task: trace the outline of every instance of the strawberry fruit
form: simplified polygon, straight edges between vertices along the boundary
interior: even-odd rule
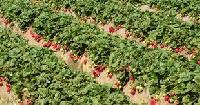
[[[112,27],[109,27],[109,31],[110,33],[114,33],[115,31],[116,30]]]
[[[111,79],[113,75],[111,72],[108,72],[107,77],[109,77]]]

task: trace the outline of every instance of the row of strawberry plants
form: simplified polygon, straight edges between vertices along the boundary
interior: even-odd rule
[[[77,19],[63,13],[55,13],[48,11],[45,9],[39,16],[35,18],[32,26],[35,31],[43,36],[49,40],[54,40],[58,43],[63,44],[67,44],[77,55],[81,55],[86,52],[89,54],[91,60],[96,64],[103,64],[107,65],[108,69],[113,72],[119,75],[121,81],[127,81],[129,75],[134,75],[136,85],[145,86],[149,86],[151,93],[157,94],[161,92],[175,92],[177,95],[180,102],[184,102],[186,103],[190,102],[194,103],[198,102],[199,95],[198,88],[199,90],[198,78],[200,66],[196,62],[195,60],[189,61],[185,58],[181,56],[178,56],[170,52],[157,49],[150,49],[143,46],[139,45],[132,41],[123,40],[118,37],[113,37],[101,31],[95,26],[85,23],[80,23]],[[34,5],[27,5],[29,6],[28,10],[23,9],[22,13],[24,16],[27,12]],[[16,21],[21,19],[20,14],[17,14],[16,18],[14,18]],[[5,16],[13,15],[13,13],[11,12]],[[42,8],[42,6],[38,6],[38,8]],[[9,6],[12,7],[12,4]]]
[[[121,93],[119,89],[114,89],[109,86],[104,86],[97,83],[87,74],[72,70],[67,67],[64,62],[59,60],[52,52],[46,49],[42,48],[32,47],[28,46],[26,41],[22,39],[19,35],[14,34],[10,31],[0,27],[0,69],[0,76],[7,77],[9,81],[8,81],[12,86],[12,90],[18,95],[21,100],[22,97],[31,98],[34,104],[41,105],[62,105],[75,104],[79,105],[98,104],[108,105],[113,104],[120,105],[124,104],[126,105],[131,104],[128,98]],[[9,93],[10,90],[7,89]]]
[[[177,12],[185,15],[189,15],[198,19],[199,19],[200,7],[200,1],[198,0],[166,0],[168,1],[164,0],[136,0],[138,1],[132,0],[127,0],[133,3],[149,4],[150,5],[153,7],[156,6],[154,7],[159,8],[165,10],[173,10],[177,11]]]
[[[115,23],[116,26],[121,25],[123,24],[129,31],[134,33],[137,38],[143,38],[149,41],[155,40],[157,42],[169,45],[174,48],[182,46],[185,46],[189,48],[200,48],[199,40],[198,40],[200,28],[198,24],[194,24],[188,23],[183,22],[176,17],[177,13],[175,10],[164,11],[156,12],[158,13],[147,12],[149,11],[141,12],[138,8],[137,3],[132,3],[132,1],[108,0],[110,1],[92,0],[86,0],[88,1],[77,0],[59,1],[53,0],[47,0],[46,3],[49,7],[62,8],[62,7],[67,8],[71,8],[77,15],[82,16],[90,16],[95,17],[96,21],[107,22],[111,22]]]

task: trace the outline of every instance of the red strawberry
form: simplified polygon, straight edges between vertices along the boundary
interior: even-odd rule
[[[130,81],[134,81],[136,79],[132,76],[130,76],[129,79]]]
[[[111,79],[113,75],[111,72],[108,72],[107,78],[108,77]]]
[[[36,42],[40,42],[42,38],[36,38],[36,40],[35,38]]]
[[[99,71],[102,72],[105,70],[106,66],[100,66]]]
[[[6,18],[4,21],[5,26],[6,25],[10,24],[9,23],[9,22]]]
[[[177,53],[179,53],[180,49],[181,48],[175,48],[174,52],[175,51]]]
[[[43,47],[50,47],[52,43],[52,41],[48,41],[47,43],[43,44]]]
[[[164,48],[166,46],[164,44],[160,44],[160,48]]]
[[[92,73],[94,77],[99,77],[100,76],[100,72],[97,70],[93,70]]]
[[[11,90],[11,85],[10,84],[6,84],[6,90],[9,94]]]
[[[70,53],[69,56],[72,60],[74,55],[73,54],[73,53]]]
[[[156,105],[157,101],[155,98],[151,98],[150,101],[150,105]]]
[[[134,96],[136,92],[136,88],[135,88],[131,89],[131,90],[130,94]]]
[[[31,35],[34,39],[35,40],[38,42],[43,38],[39,35],[37,34],[35,34],[31,32]]]
[[[165,97],[164,95],[164,100],[168,102],[170,102],[170,95],[166,95]]]
[[[198,60],[197,63],[198,64],[200,65],[200,60]]]
[[[98,72],[103,72],[105,70],[106,66],[100,65],[96,66],[95,65],[94,69],[100,71]]]
[[[61,46],[58,44],[53,44],[53,48],[57,51],[61,49]]]
[[[110,33],[114,33],[115,31],[115,29],[111,26],[110,28],[109,26],[109,31]]]
[[[74,55],[73,60],[76,61],[81,58],[79,57],[81,56],[78,56]]]
[[[178,53],[183,51],[185,49],[181,48],[175,48],[174,52]]]
[[[95,66],[94,69],[99,71],[100,70],[100,66],[98,65],[99,66]]]
[[[153,48],[157,48],[157,43],[155,41],[151,43],[151,47]]]

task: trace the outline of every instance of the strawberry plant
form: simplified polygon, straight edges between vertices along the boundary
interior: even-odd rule
[[[130,80],[129,75],[134,76],[134,80],[137,81],[136,85],[141,87],[148,86],[151,94],[157,94],[162,93],[173,92],[177,95],[179,103],[190,104],[199,103],[199,88],[200,90],[199,79],[200,70],[199,61],[199,55],[189,61],[187,58],[169,51],[162,50],[157,48],[157,43],[162,43],[169,44],[175,48],[174,51],[178,53],[182,51],[181,45],[184,45],[198,48],[199,45],[198,40],[198,35],[199,28],[197,24],[192,24],[184,23],[176,19],[174,11],[158,12],[159,13],[143,12],[139,11],[134,5],[128,2],[114,1],[116,0],[108,1],[95,1],[87,0],[88,2],[76,2],[73,4],[68,4],[80,17],[83,12],[83,16],[94,15],[99,13],[96,18],[97,19],[109,22],[113,20],[119,13],[120,19],[125,21],[125,27],[130,31],[136,33],[136,37],[143,39],[144,38],[151,41],[155,39],[151,44],[154,49],[148,48],[135,42],[122,39],[117,36],[113,36],[100,30],[97,26],[88,23],[80,22],[78,18],[70,16],[66,14],[47,11],[47,10],[52,8],[52,3],[47,9],[41,9],[41,14],[35,17],[32,26],[34,30],[38,35],[47,40],[51,40],[62,45],[66,45],[68,49],[72,50],[78,57],[86,53],[87,53],[93,64],[102,65],[106,65],[106,68],[116,75],[119,80],[115,85],[119,88],[121,88]],[[58,60],[54,62],[50,60],[55,60],[48,51],[42,49],[43,52],[33,49],[25,54],[26,48],[20,48],[21,44],[8,44],[10,43],[15,43],[4,35],[11,34],[1,30],[2,34],[0,39],[1,45],[0,51],[1,53],[0,59],[5,59],[0,67],[4,70],[11,70],[4,74],[13,80],[10,84],[15,83],[19,85],[13,88],[21,90],[22,87],[29,87],[32,93],[37,95],[40,94],[41,100],[38,100],[39,103],[51,103],[44,97],[47,97],[47,93],[58,94],[55,96],[48,96],[51,97],[59,97],[57,102],[61,101],[60,94],[66,94],[61,96],[66,99],[74,100],[71,102],[90,102],[90,100],[84,97],[78,101],[72,96],[77,96],[88,93],[84,89],[80,93],[75,93],[76,89],[80,87],[82,82],[75,74],[63,71],[64,64],[57,64]],[[13,11],[17,11],[18,9],[7,10],[6,7],[0,7],[4,15],[11,20],[20,19],[21,17]],[[77,84],[71,85],[66,89],[62,87],[67,87],[64,82],[72,84],[75,83],[65,78],[77,79]],[[101,9],[96,8],[97,11],[92,10],[95,6],[88,4],[90,2],[98,5]],[[18,7],[20,11],[27,11],[33,8],[25,8]],[[96,77],[100,75],[101,70],[95,70],[94,74]],[[25,77],[24,84],[19,82],[22,76]],[[21,75],[15,72],[20,71],[15,68],[22,69]],[[47,4],[41,4],[39,8],[46,7]],[[6,5],[14,8],[15,6],[11,3]],[[72,89],[74,92],[68,93],[68,89]],[[52,91],[45,87],[50,87],[54,90]],[[48,58],[44,62],[42,57]],[[32,75],[37,78],[31,79]],[[16,0],[19,2],[25,2],[21,0]],[[62,88],[65,93],[60,92]],[[37,65],[34,68],[31,64]],[[152,104],[156,101],[152,99]],[[21,42],[19,38],[15,39]],[[39,91],[39,93],[34,93],[35,91]],[[26,5],[34,5],[29,3]],[[27,57],[31,54],[31,58]],[[58,74],[54,78],[54,74]],[[21,65],[24,63],[28,65]],[[142,91],[144,89],[138,88]],[[26,43],[23,40],[22,43]],[[73,55],[72,58],[76,58]],[[35,57],[39,57],[36,60]],[[16,75],[14,77],[10,75]]]
[[[27,103],[31,105],[32,104],[82,104],[103,104],[108,105],[112,104],[123,105],[123,104],[127,105],[131,104],[128,98],[122,94],[118,89],[114,89],[110,86],[104,86],[97,83],[87,74],[77,71],[72,71],[64,62],[59,60],[52,52],[48,50],[43,48],[33,47],[28,46],[28,43],[19,36],[12,33],[8,30],[6,30],[0,27],[0,55],[1,61],[0,66],[1,70],[0,73],[1,77],[7,77],[10,84],[7,84],[6,87],[7,92],[14,91],[18,95],[20,99],[23,97],[27,99]]]
[[[141,0],[137,1],[127,0],[129,1],[115,0],[107,1],[91,0],[83,1],[79,0],[73,1],[75,0],[71,0],[65,3],[61,2],[63,1],[58,2],[52,1],[54,0],[51,0],[43,2],[46,5],[51,5],[53,8],[52,4],[54,4],[56,8],[57,7],[63,7],[70,8],[79,16],[83,17],[87,16],[91,16],[97,20],[95,21],[108,22],[106,23],[114,22],[116,26],[123,24],[129,31],[134,33],[138,38],[145,38],[145,40],[150,41],[154,40],[158,42],[159,43],[165,43],[169,45],[174,48],[187,45],[187,48],[192,48],[196,47],[200,48],[199,42],[197,35],[196,37],[196,33],[200,34],[198,33],[200,29],[198,24],[185,23],[176,17],[177,11],[176,9],[181,8],[184,10],[183,7],[190,8],[185,10],[192,11],[190,10],[197,11],[193,13],[197,13],[198,13],[199,9],[198,11],[199,2],[195,1],[175,1],[171,0],[167,1],[161,0],[156,1],[148,0]],[[139,10],[138,6],[143,5],[141,4],[146,4],[149,3],[152,5],[156,4],[165,9],[163,10],[159,10],[159,12],[155,13],[150,12],[146,11],[143,12]],[[196,18],[199,15],[195,14]],[[192,9],[193,5],[195,7]],[[189,5],[186,4],[188,2]],[[172,3],[173,5],[170,4]]]

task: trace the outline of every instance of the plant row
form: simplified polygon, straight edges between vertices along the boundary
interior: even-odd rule
[[[127,0],[133,3],[149,4],[150,5],[153,7],[155,6],[155,7],[165,10],[173,10],[177,11],[177,12],[185,15],[189,15],[198,19],[199,19],[200,7],[200,1],[198,0],[166,0],[168,1],[164,0],[136,0],[138,1],[132,0]]]
[[[27,99],[31,99],[34,104],[39,105],[67,105],[71,104],[82,105],[98,104],[107,105],[113,104],[120,105],[124,104],[126,105],[131,104],[128,98],[124,95],[118,89],[114,89],[110,86],[104,86],[97,83],[87,74],[70,69],[66,66],[64,62],[59,60],[53,53],[53,52],[46,49],[36,47],[32,47],[28,46],[26,41],[22,39],[19,35],[14,34],[10,31],[0,27],[0,76],[7,77],[9,81],[8,81],[12,86],[12,90],[18,95],[19,99],[25,98]],[[10,84],[5,86],[10,89]]]
[[[167,93],[168,92],[174,93],[178,96],[178,100],[182,103],[197,103],[200,96],[199,89],[200,89],[199,78],[200,62],[195,59],[189,61],[185,58],[177,55],[171,52],[158,49],[150,49],[136,43],[132,41],[124,40],[118,37],[114,37],[104,32],[100,31],[96,26],[86,23],[78,21],[79,20],[62,12],[56,13],[52,12],[45,6],[32,5],[28,2],[21,1],[20,4],[10,3],[9,8],[10,9],[14,7],[16,8],[12,11],[7,12],[7,9],[4,9],[4,16],[17,22],[19,26],[20,26],[28,21],[29,24],[25,28],[32,26],[35,32],[44,37],[48,40],[53,40],[60,44],[67,45],[75,53],[79,56],[86,52],[94,64],[102,65],[106,65],[108,70],[118,75],[119,80],[122,82],[121,85],[125,85],[129,78],[129,76],[134,76],[136,86],[149,87],[151,94]],[[20,11],[21,13],[14,14],[16,10]],[[11,16],[16,18],[9,18]]]
[[[96,21],[106,23],[110,23],[111,22],[115,24],[116,26],[120,25],[124,25],[126,29],[135,34],[135,37],[139,38],[144,39],[149,42],[153,41],[157,41],[159,43],[170,45],[170,47],[176,48],[181,46],[185,46],[188,48],[200,48],[199,39],[200,25],[183,22],[176,17],[177,13],[176,10],[171,9],[171,10],[164,11],[160,11],[156,13],[154,13],[147,11],[143,12],[138,9],[138,5],[142,5],[134,2],[135,1],[127,0],[124,1],[120,0],[111,0],[107,1],[103,0],[86,0],[88,1],[78,0],[59,1],[53,0],[47,0],[43,3],[51,8],[70,8],[79,16],[86,17],[84,16],[89,16],[94,17]]]

